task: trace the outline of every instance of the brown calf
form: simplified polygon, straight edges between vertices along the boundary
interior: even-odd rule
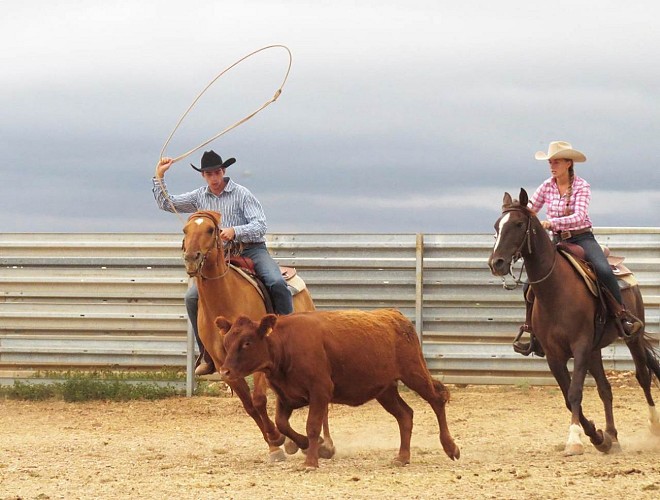
[[[330,402],[358,406],[375,399],[397,419],[400,431],[400,450],[394,462],[402,465],[410,463],[410,445],[414,412],[399,395],[398,380],[416,392],[432,406],[438,420],[442,447],[451,460],[459,458],[461,452],[449,433],[444,407],[450,395],[443,384],[432,379],[426,365],[414,326],[398,310],[384,309],[369,312],[354,310],[304,312],[281,317],[266,315],[257,323],[242,315],[232,324],[221,316],[216,319],[216,325],[224,334],[224,344],[227,354],[220,372],[228,378],[244,377],[255,372],[263,372],[278,397],[275,420],[279,430],[307,452],[305,466],[318,468],[319,442],[322,421]],[[308,405],[307,437],[297,433],[288,424],[293,410]]]

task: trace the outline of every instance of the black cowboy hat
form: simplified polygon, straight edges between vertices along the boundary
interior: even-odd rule
[[[194,169],[200,172],[215,170],[222,168],[226,168],[236,162],[236,158],[230,158],[223,162],[222,158],[212,150],[204,152],[201,159],[201,168],[197,168],[192,163],[191,165]]]

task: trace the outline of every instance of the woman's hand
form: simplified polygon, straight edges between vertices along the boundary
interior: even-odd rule
[[[541,221],[541,226],[542,224],[543,229],[548,230],[552,230],[551,224],[549,221],[545,220],[543,221]]]

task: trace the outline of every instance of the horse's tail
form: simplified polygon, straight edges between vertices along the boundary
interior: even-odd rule
[[[660,382],[660,352],[653,346],[652,337],[648,333],[644,332],[640,336],[640,340],[646,354],[646,364],[649,369],[654,373],[658,381]]]
[[[656,376],[657,380],[660,381],[660,356],[657,350],[649,343],[649,345],[646,350],[647,356],[647,365]]]

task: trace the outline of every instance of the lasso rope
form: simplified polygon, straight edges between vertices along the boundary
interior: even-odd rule
[[[165,142],[161,150],[159,160],[156,166],[155,176],[160,186],[162,192],[167,199],[173,211],[179,215],[164,186],[162,179],[157,176],[158,165],[163,157],[166,149],[173,136],[185,118],[203,95],[212,85],[226,73],[245,60],[260,52],[274,48],[282,48],[287,51],[289,59],[287,70],[282,82],[271,99],[270,99],[254,111],[195,147],[172,160],[172,164],[177,162],[195,152],[226,133],[244,123],[253,117],[278,99],[287,80],[291,69],[292,61],[292,55],[290,50],[286,46],[277,44],[266,46],[252,52],[241,58],[220,72],[197,96],[181,117]]]

